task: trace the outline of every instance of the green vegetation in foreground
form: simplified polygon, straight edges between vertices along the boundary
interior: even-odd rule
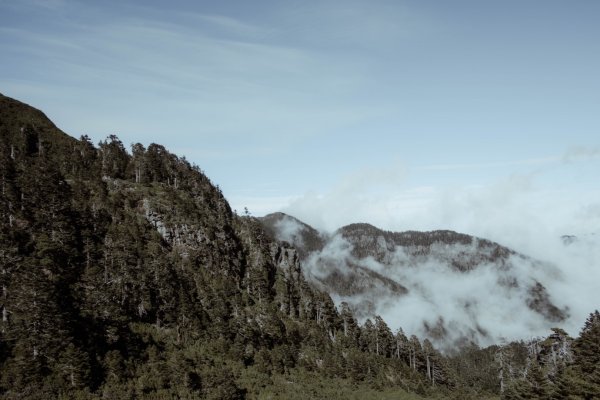
[[[305,371],[297,371],[286,376],[279,375],[272,378],[269,385],[258,389],[254,395],[249,395],[248,399],[264,400],[279,399],[293,400],[324,399],[366,400],[371,399],[390,400],[394,399],[403,400],[418,400],[427,398],[413,393],[408,393],[401,388],[387,389],[375,389],[365,385],[358,385],[347,379],[328,379],[315,373],[308,373]],[[244,376],[239,382],[244,383]]]

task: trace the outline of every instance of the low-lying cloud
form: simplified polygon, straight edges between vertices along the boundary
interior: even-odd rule
[[[381,274],[408,289],[407,295],[396,296],[385,288],[379,293],[353,296],[333,295],[337,302],[346,301],[358,307],[364,303],[374,302],[371,311],[382,316],[393,329],[401,327],[408,333],[421,335],[445,334],[445,343],[451,343],[462,338],[470,338],[483,345],[500,341],[547,335],[552,327],[559,326],[576,336],[589,313],[600,308],[600,225],[600,190],[580,184],[597,164],[597,148],[581,148],[567,152],[561,157],[535,164],[533,169],[511,173],[486,184],[410,187],[399,182],[378,191],[352,190],[350,185],[339,185],[345,189],[295,198],[284,211],[315,227],[331,232],[340,227],[355,222],[368,222],[380,228],[393,231],[449,229],[495,241],[531,258],[510,256],[511,269],[505,270],[492,263],[483,264],[468,272],[458,272],[434,256],[423,259],[411,266],[403,249],[397,248],[391,253],[392,260],[384,265],[371,258],[359,260],[351,256],[352,246],[336,243],[305,263],[306,275],[323,280],[324,266],[333,265],[332,259],[337,258],[355,266]],[[565,321],[553,320],[527,306],[532,300],[529,290],[538,282],[543,286],[550,302],[565,313]],[[574,235],[577,239],[567,243],[562,239],[562,235]],[[439,250],[449,252],[466,251],[455,246]],[[582,170],[574,169],[576,163],[587,163]],[[578,182],[570,185],[569,179]]]
[[[467,271],[456,270],[451,261],[467,259],[480,250],[475,242],[471,245],[456,244],[450,245],[434,244],[428,256],[415,256],[414,252],[397,246],[379,262],[372,257],[358,259],[352,255],[352,245],[337,234],[324,249],[308,258],[304,265],[305,275],[333,293],[333,298],[338,304],[344,301],[350,304],[363,319],[380,314],[393,330],[401,328],[407,333],[430,338],[439,346],[446,349],[466,341],[472,341],[482,345],[489,345],[504,340],[515,340],[548,334],[550,328],[562,324],[574,333],[579,323],[573,325],[569,318],[565,321],[558,321],[542,308],[542,313],[527,306],[533,299],[531,291],[538,282],[551,290],[547,292],[550,306],[560,310],[568,317],[572,308],[583,308],[572,302],[560,288],[567,286],[565,274],[554,265],[536,262],[516,254],[497,262],[484,262]],[[340,292],[326,282],[329,274],[335,274],[339,282],[341,276],[348,276],[355,281],[354,293]],[[408,289],[406,293],[395,293],[386,281],[374,276],[357,273],[357,269],[363,271],[371,271]]]

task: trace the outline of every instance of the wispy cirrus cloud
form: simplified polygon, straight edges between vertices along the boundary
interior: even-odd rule
[[[532,158],[531,159],[515,160],[499,162],[479,163],[467,163],[445,164],[437,164],[418,166],[414,169],[420,170],[439,171],[462,170],[477,169],[498,168],[502,168],[518,166],[530,166],[551,164],[561,160],[561,157],[556,156],[552,157]]]
[[[121,17],[86,27],[76,23],[63,32],[48,33],[23,27],[3,28],[3,33],[11,39],[0,44],[10,54],[31,58],[34,62],[25,68],[34,76],[41,74],[35,65],[44,62],[45,70],[38,79],[38,93],[56,92],[56,86],[69,87],[63,93],[82,98],[94,98],[97,116],[86,115],[85,120],[64,128],[81,131],[84,121],[88,127],[105,126],[101,120],[110,113],[114,128],[133,128],[133,123],[119,109],[126,109],[139,121],[147,117],[146,110],[161,107],[166,118],[151,128],[153,139],[162,140],[168,145],[173,136],[164,136],[174,128],[196,136],[213,138],[217,135],[233,138],[251,134],[255,138],[270,140],[282,134],[299,138],[339,127],[378,112],[375,107],[357,104],[346,99],[348,94],[359,90],[364,79],[348,64],[341,69],[324,54],[297,47],[264,42],[257,38],[263,29],[230,17],[197,14],[187,18],[186,25],[145,18]],[[19,79],[9,79],[8,87],[20,88]],[[316,92],[321,100],[314,101]],[[103,135],[94,131],[93,136]]]
[[[571,163],[576,161],[585,160],[595,159],[600,157],[600,146],[591,147],[589,146],[576,146],[572,147],[565,152],[562,157],[562,161],[566,163]]]

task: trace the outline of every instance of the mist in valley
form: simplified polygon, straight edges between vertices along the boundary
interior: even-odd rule
[[[552,327],[561,327],[575,337],[590,311],[600,306],[600,236],[594,231],[600,219],[600,212],[593,191],[581,196],[579,204],[568,203],[559,195],[552,196],[551,189],[545,183],[558,170],[568,170],[575,163],[589,163],[596,156],[593,152],[577,152],[570,158],[566,155],[553,165],[537,166],[533,173],[510,175],[485,186],[473,188],[458,187],[417,191],[403,188],[397,180],[383,182],[375,176],[370,181],[360,177],[364,185],[348,186],[349,179],[325,195],[308,195],[295,199],[284,211],[317,228],[328,242],[320,251],[314,252],[303,262],[305,276],[327,290],[327,279],[344,279],[344,273],[361,282],[354,282],[354,292],[331,293],[337,304],[348,302],[364,320],[380,314],[393,330],[401,328],[407,333],[429,338],[441,348],[448,348],[471,341],[483,346],[547,335]],[[335,229],[353,222],[367,222],[390,231],[449,229],[494,241],[514,252],[506,258],[478,263],[472,270],[460,271],[453,267],[452,262],[484,250],[477,249],[477,238],[468,244],[434,244],[430,254],[417,258],[406,248],[387,243],[381,236],[384,258],[378,261],[372,257],[358,258],[352,255],[353,246]],[[292,219],[283,219],[278,227],[283,238],[302,247],[302,230],[307,228]],[[399,294],[388,282],[393,281],[407,290]],[[540,285],[544,290],[534,293]]]

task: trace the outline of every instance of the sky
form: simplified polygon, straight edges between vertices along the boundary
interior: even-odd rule
[[[368,222],[387,230],[452,229],[496,240],[515,248],[544,255],[544,243],[538,238],[565,234],[600,235],[600,28],[600,1],[480,1],[382,0],[359,1],[142,1],[0,0],[0,92],[43,110],[62,130],[74,136],[89,135],[96,143],[114,133],[127,145],[158,143],[198,165],[221,188],[235,210],[246,208],[255,216],[283,210],[320,229],[331,231],[350,222]]]

